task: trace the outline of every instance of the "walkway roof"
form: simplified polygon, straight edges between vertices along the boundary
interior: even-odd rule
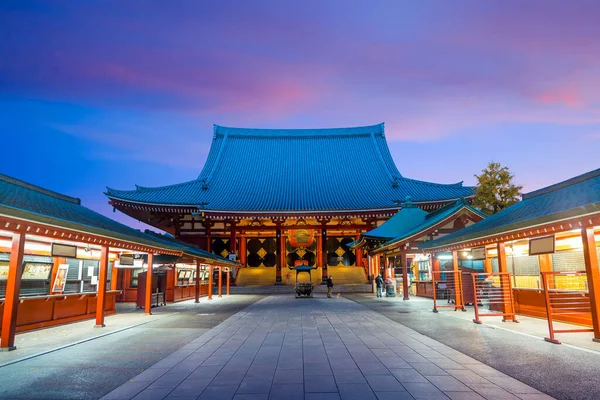
[[[390,210],[396,208],[398,200],[410,196],[418,203],[443,202],[473,195],[473,189],[459,184],[438,184],[405,178],[399,173],[389,151],[385,137],[383,124],[369,126],[327,129],[256,129],[232,128],[215,125],[212,145],[202,172],[195,180],[168,186],[150,188],[137,186],[135,190],[119,190],[107,188],[106,195],[113,200],[151,206],[176,206],[195,207],[202,211],[229,212],[294,212]]]
[[[222,264],[234,264],[223,257],[206,252],[186,243],[165,237],[148,234],[132,228],[106,217],[81,205],[80,199],[75,198],[51,191],[5,175],[0,174],[0,217],[62,229],[87,235],[93,235],[111,240],[115,240],[125,245],[129,244],[133,247],[138,245],[145,246],[154,251],[170,254],[184,254]],[[69,240],[68,237],[59,236],[57,239]],[[31,231],[26,233],[44,235]]]
[[[600,168],[570,179],[523,195],[522,201],[491,216],[480,222],[438,239],[419,245],[423,249],[435,249],[462,244],[468,244],[470,241],[491,238],[525,229],[535,228],[547,224],[600,214]]]
[[[420,237],[423,233],[435,227],[450,218],[466,210],[482,218],[485,218],[485,214],[471,207],[465,199],[459,199],[435,211],[429,213],[420,209],[409,201],[404,203],[403,208],[395,215],[379,227],[371,231],[362,234],[360,240],[353,242],[353,248],[369,240],[384,241],[374,248],[375,252],[412,238]]]

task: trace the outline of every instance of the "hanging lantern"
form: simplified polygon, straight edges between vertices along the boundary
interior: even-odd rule
[[[312,229],[290,229],[288,235],[288,239],[291,246],[296,247],[309,247],[313,244],[314,240],[314,233]]]

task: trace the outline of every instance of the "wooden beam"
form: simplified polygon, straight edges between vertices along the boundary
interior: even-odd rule
[[[151,314],[151,309],[152,287],[153,270],[154,254],[150,252],[148,255],[146,279],[145,296],[145,314]]]
[[[14,233],[12,239],[9,267],[5,298],[0,345],[0,350],[5,351],[11,351],[16,349],[14,342],[16,329],[21,280],[22,268],[25,240],[25,233]]]
[[[222,297],[222,267],[220,266],[218,266],[218,297]]]
[[[600,272],[598,264],[598,258],[593,227],[589,226],[582,229],[582,233],[583,249],[589,294],[594,334],[593,340],[600,343]]]
[[[108,268],[108,263],[109,249],[107,245],[103,245],[101,249],[100,261],[99,266],[99,275],[97,289],[96,319],[96,323],[95,327],[103,327],[106,325],[104,323],[106,300],[107,282]]]
[[[402,271],[403,277],[403,300],[409,300],[409,295],[408,274],[407,255],[406,251],[402,251],[401,256]]]

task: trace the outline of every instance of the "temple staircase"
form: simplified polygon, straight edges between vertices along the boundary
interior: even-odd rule
[[[364,269],[360,267],[350,266],[352,267],[328,267],[327,273],[332,276],[332,279],[335,285],[350,285],[367,284],[368,280]]]
[[[270,286],[275,284],[276,278],[276,269],[272,267],[270,268],[241,268],[238,272],[236,279],[236,286]],[[367,277],[364,269],[360,267],[351,266],[353,267],[329,267],[327,271],[331,275],[335,285],[359,285],[368,283]],[[296,272],[287,268],[282,268],[282,285],[294,285],[296,278]],[[311,272],[311,280],[313,284],[317,285],[321,283],[322,277],[322,271],[320,267]],[[304,282],[308,280],[308,274],[304,273],[300,273],[298,277],[299,282]]]

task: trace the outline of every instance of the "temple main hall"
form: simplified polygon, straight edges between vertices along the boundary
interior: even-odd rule
[[[368,126],[326,129],[254,129],[214,126],[212,144],[202,171],[195,180],[161,187],[136,186],[134,190],[107,189],[106,194],[114,208],[136,219],[173,235],[177,238],[222,256],[236,259],[242,265],[236,273],[236,285],[293,284],[291,268],[304,264],[317,268],[312,275],[313,282],[319,283],[330,274],[337,284],[366,283],[369,276],[366,249],[347,246],[360,238],[361,234],[376,228],[398,212],[406,202],[430,213],[462,197],[468,201],[473,197],[473,188],[460,183],[440,184],[406,178],[400,173],[391,156],[386,139],[384,123]]]

